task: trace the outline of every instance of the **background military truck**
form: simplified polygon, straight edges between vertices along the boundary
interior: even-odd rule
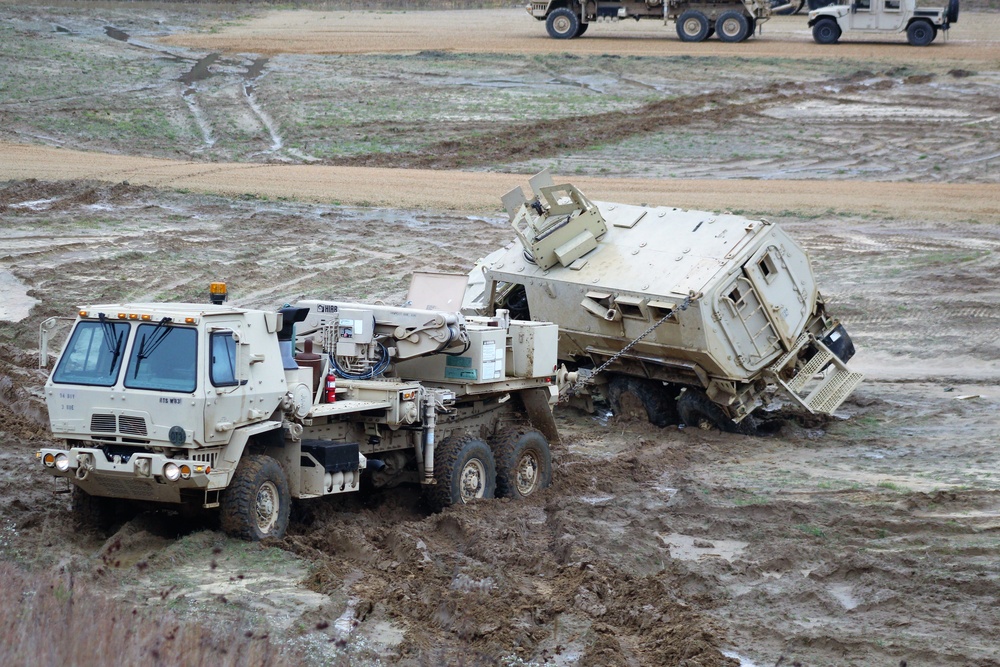
[[[780,228],[765,220],[751,220],[741,216],[671,208],[592,202],[571,184],[555,185],[546,171],[530,179],[534,197],[528,201],[518,187],[502,198],[518,240],[480,260],[470,274],[464,312],[488,314],[506,308],[514,319],[538,319],[558,323],[561,390],[581,406],[593,409],[587,389],[600,383],[616,414],[640,413],[659,426],[679,422],[732,430],[752,430],[747,417],[779,390],[812,413],[832,413],[861,381],[862,376],[846,367],[855,349],[843,325],[828,315],[805,251]]]
[[[550,443],[558,438],[550,408],[558,331],[553,324],[510,321],[503,310],[484,318],[467,318],[453,311],[305,300],[276,312],[236,308],[217,297],[214,304],[152,303],[83,306],[44,389],[53,435],[66,445],[38,451],[44,469],[71,482],[74,508],[88,521],[109,524],[122,501],[145,501],[179,509],[218,508],[225,532],[247,539],[281,536],[287,528],[291,500],[359,491],[363,476],[378,488],[409,482],[422,485],[428,504],[435,509],[497,494],[517,498],[528,496],[547,486],[551,477]],[[224,294],[224,287],[215,283],[213,293]],[[42,360],[48,356],[43,332]]]
[[[555,39],[568,39],[582,36],[592,22],[626,19],[658,19],[664,22],[675,21],[678,37],[683,41],[700,42],[715,34],[725,42],[741,42],[752,36],[758,24],[768,19],[771,14],[771,0],[549,0],[528,2],[527,11],[538,20],[545,21],[548,34]]]
[[[815,42],[822,44],[836,44],[844,31],[854,31],[866,33],[906,33],[909,44],[916,46],[927,46],[933,42],[939,30],[947,31],[959,19],[959,0],[950,0],[946,8],[917,7],[917,0],[849,0],[842,3],[828,6],[810,11],[808,20]]]

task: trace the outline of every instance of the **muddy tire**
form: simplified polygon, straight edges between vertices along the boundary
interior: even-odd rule
[[[220,521],[223,531],[231,536],[251,541],[258,541],[267,537],[282,538],[288,527],[291,504],[291,499],[286,475],[280,465],[272,457],[260,455],[247,455],[239,464],[230,485],[222,495]]]
[[[541,433],[535,430],[523,431],[515,429],[501,433],[494,444],[493,451],[496,462],[496,496],[516,499],[524,499],[549,486],[551,482],[552,472],[551,452],[548,441]]]
[[[448,437],[436,447],[434,465],[435,485],[425,487],[426,500],[435,512],[450,506],[464,504],[476,499],[489,499],[495,497],[497,477],[495,458],[489,446],[482,440],[473,436]]]
[[[706,40],[709,34],[710,23],[707,17],[702,12],[695,10],[687,10],[680,15],[676,21],[676,28],[678,36],[682,41],[689,42],[700,42]]]
[[[914,46],[927,46],[933,42],[936,36],[937,30],[929,21],[923,20],[915,20],[907,27],[907,39],[909,43]]]
[[[681,422],[689,427],[695,427],[707,430],[716,429],[730,433],[737,433],[752,434],[756,431],[753,427],[752,417],[747,417],[738,424],[732,421],[719,406],[710,400],[705,393],[700,390],[689,388],[683,392],[677,401],[677,410]]]
[[[813,27],[812,32],[814,41],[820,44],[833,44],[837,43],[842,33],[840,26],[833,18],[822,18]]]
[[[115,523],[116,515],[114,500],[110,498],[92,495],[73,484],[71,506],[76,518],[77,525],[82,528],[88,530],[106,531]]]
[[[733,11],[726,11],[720,15],[715,24],[716,33],[719,39],[724,42],[734,43],[743,41],[749,36],[750,30],[749,22],[746,17],[741,12]]]
[[[675,393],[670,385],[664,385],[657,381],[621,375],[614,375],[609,382],[607,392],[608,399],[613,413],[622,420],[639,419],[647,421],[654,425],[661,427],[677,423],[678,419],[676,403],[671,395]]]
[[[567,8],[559,8],[552,11],[546,20],[546,28],[549,36],[555,39],[570,39],[576,37],[580,28],[580,24],[579,17],[571,10]]]

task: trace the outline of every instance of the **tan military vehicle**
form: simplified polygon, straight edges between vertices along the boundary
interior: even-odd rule
[[[515,498],[527,497],[548,485],[551,477],[550,443],[558,438],[550,408],[556,364],[557,329],[553,324],[511,321],[502,309],[485,318],[465,317],[424,300],[425,309],[306,300],[274,312],[238,308],[223,303],[224,285],[213,284],[216,304],[146,303],[83,306],[44,389],[53,435],[66,445],[38,451],[43,468],[71,483],[75,507],[89,523],[111,524],[117,508],[142,502],[178,509],[219,509],[224,530],[247,539],[282,536],[288,524],[290,501],[358,491],[364,478],[378,488],[413,482],[423,487],[428,505],[435,509],[497,494]],[[423,293],[438,299],[437,276],[422,273],[433,289],[410,290],[415,304]],[[47,326],[43,326],[42,359],[47,359]]]
[[[518,240],[481,260],[470,274],[464,312],[489,314],[505,308],[514,319],[551,321],[559,325],[559,358],[565,365],[560,375],[563,397],[590,408],[593,388],[600,387],[616,413],[640,413],[656,424],[682,423],[714,426],[728,431],[753,430],[747,417],[779,391],[808,412],[830,414],[846,399],[863,377],[846,366],[855,349],[843,325],[828,315],[805,251],[777,225],[736,215],[673,208],[593,202],[571,184],[555,184],[545,171],[530,180],[534,196],[528,200],[518,187],[502,198]]]
[[[836,44],[844,31],[852,31],[871,34],[876,33],[906,33],[909,44],[916,46],[926,46],[932,43],[940,30],[947,31],[959,18],[959,0],[950,0],[946,8],[917,7],[917,0],[848,0],[843,2],[812,10],[809,14],[808,24],[812,29],[814,40],[821,44]]]
[[[583,36],[591,23],[607,21],[612,22],[627,19],[657,19],[666,24],[670,21],[675,21],[677,34],[682,41],[700,42],[715,34],[721,41],[740,42],[753,36],[758,25],[770,17],[772,0],[531,0],[526,7],[529,14],[545,24],[550,38],[569,39]]]

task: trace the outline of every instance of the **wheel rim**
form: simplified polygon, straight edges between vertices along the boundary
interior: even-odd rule
[[[732,38],[738,36],[741,31],[742,26],[740,24],[737,20],[731,18],[723,22],[721,28],[721,32],[728,37]]]
[[[693,37],[699,34],[702,28],[701,23],[698,19],[693,17],[686,20],[683,25],[683,29],[686,35]]]
[[[552,24],[554,31],[560,34],[564,34],[568,33],[571,27],[571,23],[568,17],[560,16],[554,20]]]
[[[272,481],[268,481],[261,485],[257,492],[254,510],[255,516],[255,520],[257,527],[262,534],[266,534],[270,532],[277,522],[278,518],[280,501],[276,485]]]
[[[533,451],[529,451],[524,453],[518,462],[515,472],[515,482],[518,493],[522,496],[527,496],[534,492],[537,488],[539,483],[541,466],[537,453]]]
[[[478,459],[472,459],[466,463],[461,472],[460,479],[460,493],[463,504],[464,503],[477,498],[482,498],[485,492],[486,472],[484,464]]]

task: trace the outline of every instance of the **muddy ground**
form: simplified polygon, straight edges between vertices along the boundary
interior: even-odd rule
[[[404,37],[381,28],[388,19],[417,37],[430,29],[425,14],[323,13],[366,32],[365,52],[303,46],[296,28],[274,36],[276,23],[320,19],[297,11],[250,20],[229,8],[160,5],[0,6],[3,65],[0,142],[0,320],[0,558],[31,573],[67,572],[131,609],[267,636],[289,661],[307,664],[816,665],[999,665],[1000,482],[997,469],[1000,288],[1000,114],[994,14],[965,14],[948,41],[919,51],[897,44],[848,45],[834,56],[807,40],[801,15],[776,22],[746,51],[710,41],[683,55],[673,33],[616,35],[612,26],[558,49],[521,10],[437,14],[430,23],[454,22],[434,43],[386,55]],[[210,280],[226,280],[238,304],[271,308],[302,297],[400,300],[414,267],[457,272],[510,237],[496,198],[545,165],[597,198],[742,211],[780,223],[809,250],[830,310],[845,321],[860,351],[854,364],[868,379],[832,420],[818,420],[782,408],[783,428],[775,437],[759,438],[640,424],[560,410],[553,486],[529,503],[494,501],[430,515],[413,489],[301,504],[286,540],[265,546],[233,542],[204,522],[145,513],[108,534],[76,531],[62,487],[34,467],[33,452],[48,441],[36,344],[40,321],[91,301],[201,299]],[[481,56],[466,34],[496,14],[530,46]],[[270,27],[270,41],[245,40],[254,20]],[[202,62],[206,77],[183,81]]]

